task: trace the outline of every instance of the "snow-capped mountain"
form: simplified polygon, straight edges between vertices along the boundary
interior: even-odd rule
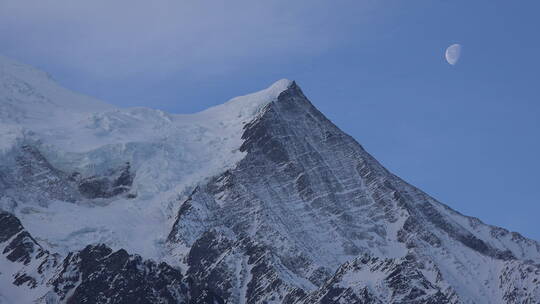
[[[540,243],[514,232],[484,224],[480,220],[459,214],[386,170],[352,138],[341,131],[311,104],[295,82],[282,79],[263,91],[239,97],[194,115],[178,115],[145,108],[117,108],[59,87],[47,74],[0,56],[0,299],[0,303],[399,303],[540,303]]]

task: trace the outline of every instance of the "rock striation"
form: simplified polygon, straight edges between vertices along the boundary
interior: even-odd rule
[[[207,303],[281,303],[286,304],[331,303],[540,303],[540,244],[517,233],[485,224],[476,218],[460,214],[388,171],[351,137],[343,132],[312,105],[295,81],[282,80],[260,92],[236,98],[224,104],[193,115],[175,115],[149,109],[117,109],[60,89],[44,74],[0,57],[0,110],[0,205],[0,303]],[[42,115],[48,109],[55,113],[53,121]]]

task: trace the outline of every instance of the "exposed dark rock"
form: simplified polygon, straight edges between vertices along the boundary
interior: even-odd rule
[[[327,281],[320,289],[303,299],[303,303],[378,303],[437,304],[452,303],[450,299],[424,276],[415,263],[414,259],[405,258],[400,260],[388,259],[381,259],[364,255],[340,267],[332,278]]]
[[[27,273],[23,270],[13,274],[13,284],[18,286],[26,285],[34,289],[38,284],[38,280],[45,279],[45,272],[58,265],[57,261],[60,257],[56,255],[52,255],[40,245],[36,241],[24,228],[17,217],[10,213],[0,211],[0,248],[3,247],[2,253],[5,259],[14,263],[19,263],[22,265],[28,265],[36,260],[37,268]]]
[[[49,294],[44,298],[51,299],[59,299],[69,304],[74,303],[112,303],[119,304],[188,303],[192,304],[205,303],[212,304],[225,302],[217,295],[208,290],[189,284],[200,294],[196,300],[190,298],[188,286],[180,271],[164,263],[157,263],[151,260],[143,260],[139,255],[130,255],[124,250],[115,251],[104,245],[90,245],[79,252],[72,252],[60,263],[60,256],[51,254],[42,248],[24,228],[16,217],[6,212],[0,212],[0,244],[10,241],[4,248],[3,253],[9,261],[26,265],[31,268],[23,268],[13,276],[13,285],[18,286],[24,285],[30,288],[35,288],[40,284],[48,284],[55,295]],[[30,267],[31,263],[38,266]]]
[[[90,199],[97,198],[109,198],[127,192],[133,184],[134,175],[130,170],[130,164],[126,162],[126,165],[116,170],[111,171],[110,173],[104,176],[94,176],[80,179],[78,183],[78,189],[83,196]]]
[[[54,289],[66,303],[119,303],[188,303],[187,288],[183,282],[183,278],[180,272],[164,263],[157,264],[149,260],[143,260],[140,256],[130,255],[124,250],[114,251],[104,245],[88,246],[80,252],[71,254],[64,260],[61,272],[56,276],[52,283]]]
[[[2,211],[0,211],[0,243],[5,242],[24,229],[19,219],[10,213]]]
[[[26,264],[30,263],[32,259],[32,256],[35,252],[37,246],[38,248],[37,242],[32,238],[28,232],[22,231],[15,236],[13,240],[5,247],[2,253],[12,262],[22,262]]]

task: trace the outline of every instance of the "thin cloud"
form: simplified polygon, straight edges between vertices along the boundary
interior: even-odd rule
[[[70,0],[40,1],[9,0],[0,2],[0,53],[5,53],[30,62],[44,60],[85,74],[102,77],[119,78],[138,73],[156,73],[204,70],[210,72],[214,69],[222,70],[250,60],[259,60],[268,57],[282,56],[289,57],[319,54],[344,39],[348,22],[359,22],[363,14],[374,5],[364,1],[361,5],[344,2],[340,5],[326,1],[310,1],[292,2],[283,0],[262,2],[245,0],[235,1],[174,1],[170,0],[148,1],[74,1]],[[335,17],[335,10],[341,10],[340,19]],[[343,19],[343,10],[351,17]]]

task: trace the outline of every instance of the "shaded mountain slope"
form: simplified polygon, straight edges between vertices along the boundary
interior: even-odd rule
[[[344,133],[312,105],[295,82],[282,80],[263,91],[236,98],[203,112],[189,115],[176,115],[146,108],[118,109],[59,88],[46,74],[1,58],[2,90],[0,96],[3,112],[0,119],[0,233],[0,304],[18,298],[46,303],[329,303],[540,303],[540,244],[511,231],[485,224],[475,218],[462,215],[389,172],[351,137]]]

